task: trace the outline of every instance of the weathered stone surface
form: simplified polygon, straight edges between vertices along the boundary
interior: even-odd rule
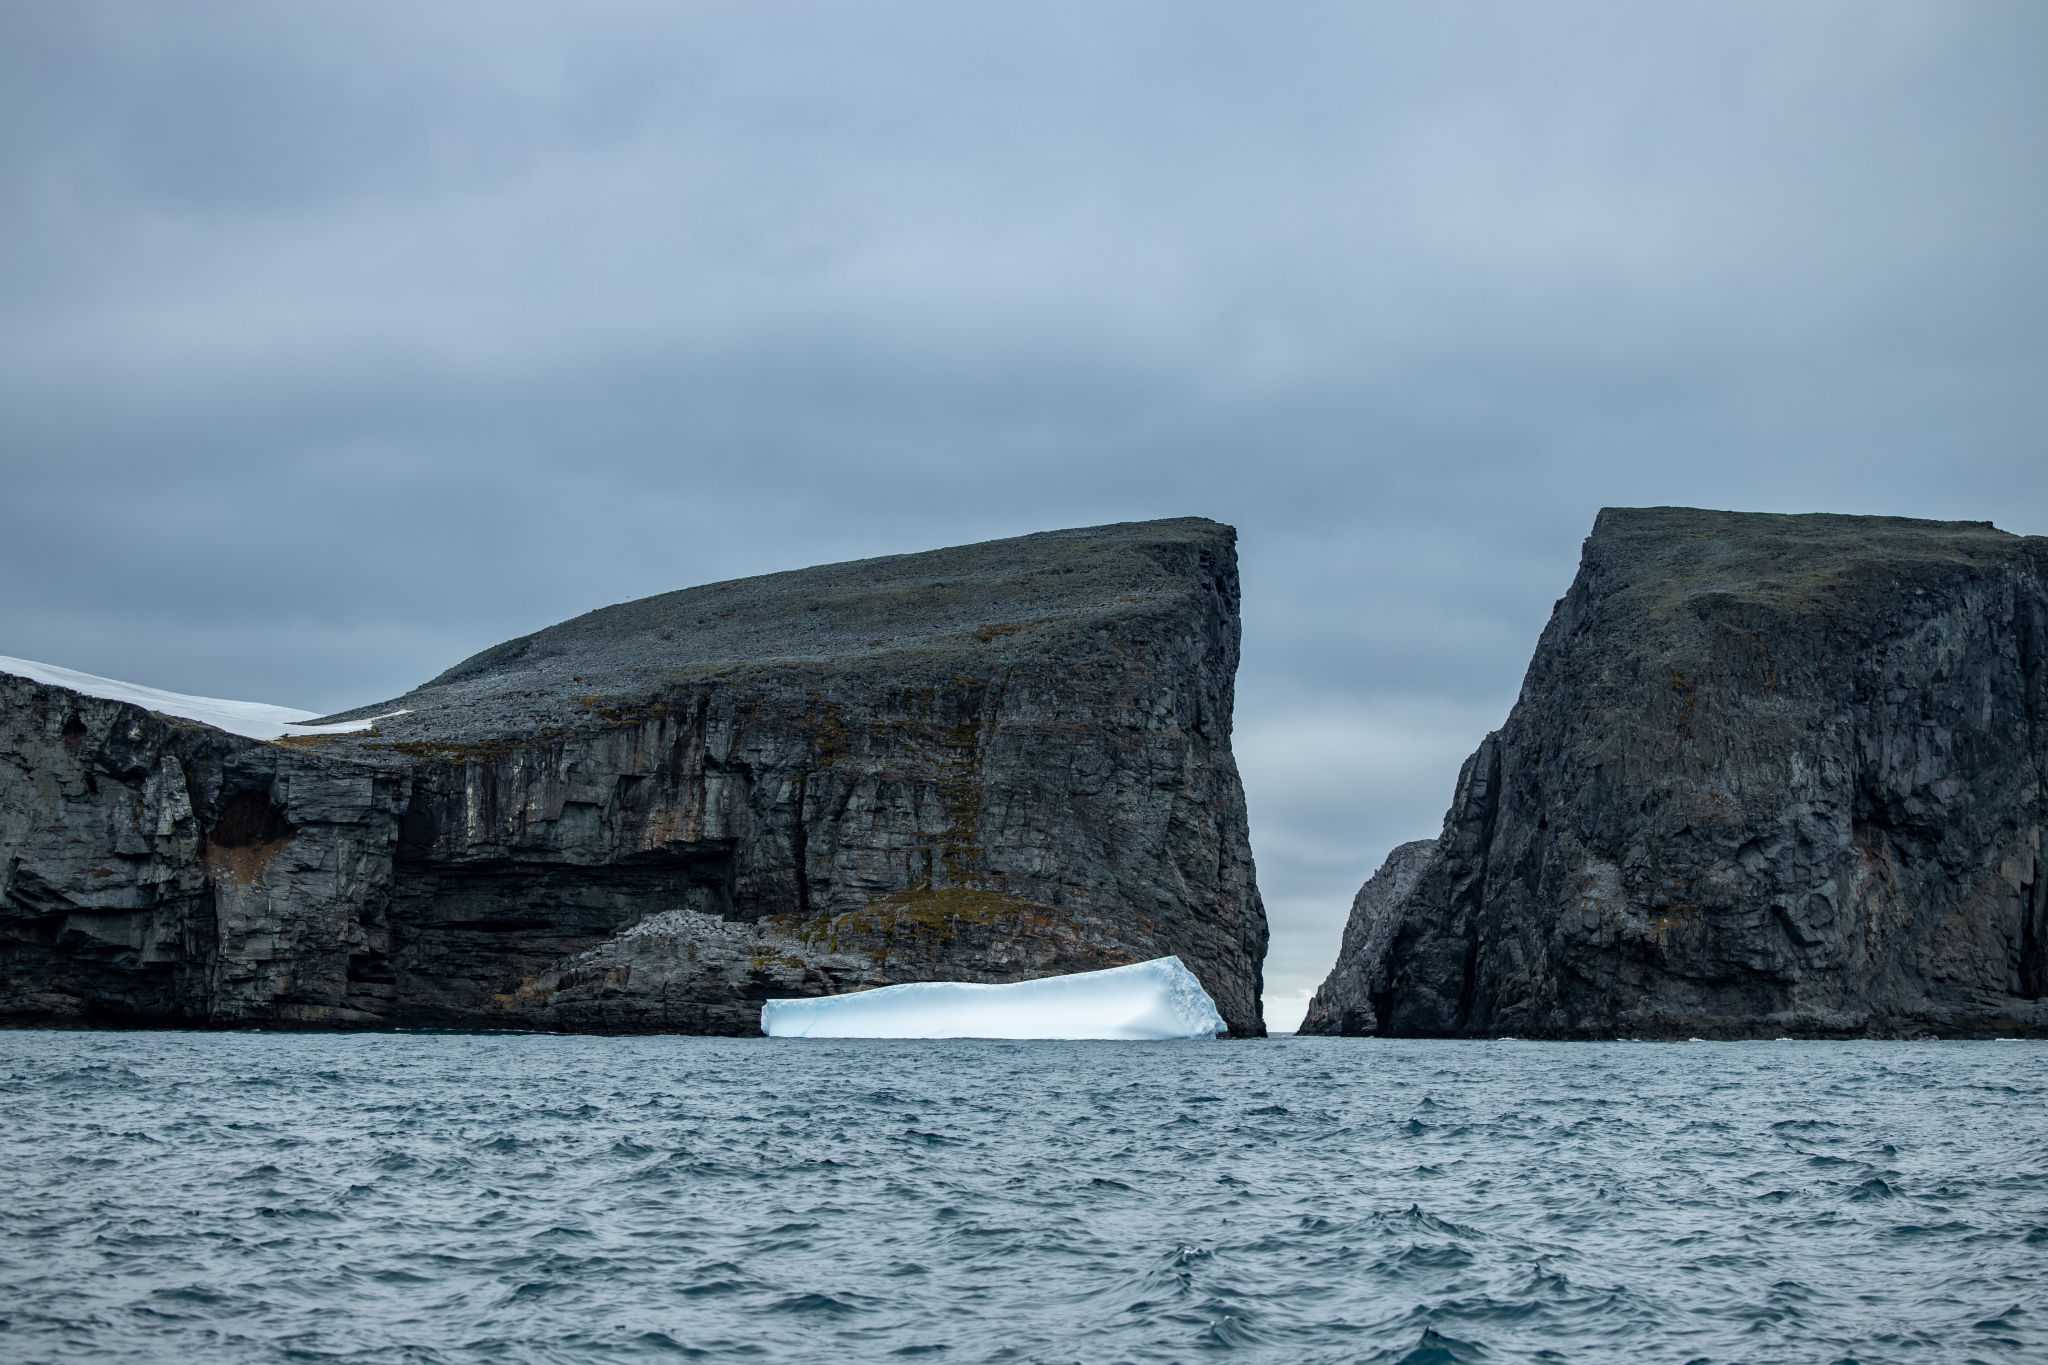
[[[1750,515],[1665,508],[1602,511],[1569,592],[1555,608],[1508,721],[1465,763],[1439,840],[1400,847],[1356,901],[1339,962],[1311,1005],[1306,1033],[1558,1037],[1974,1034],[2048,1031],[2048,885],[2042,847],[2048,768],[2048,538],[2007,536],[1986,524],[1837,516]]]
[[[0,1017],[12,1021],[213,1022],[372,1022],[389,996],[349,970],[370,948],[368,935],[391,879],[393,834],[402,808],[403,778],[161,717],[132,706],[0,674]]]
[[[482,653],[404,697],[331,720],[405,710],[370,733],[260,742],[0,675],[0,1015],[17,1022],[302,1023],[754,1032],[761,999],[929,979],[1009,981],[1177,954],[1203,982],[1236,1035],[1262,1034],[1260,987],[1266,936],[1229,737],[1239,633],[1233,532],[1193,519],[1083,529],[711,585],[608,608]]]

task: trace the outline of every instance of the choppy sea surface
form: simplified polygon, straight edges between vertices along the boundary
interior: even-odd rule
[[[1212,1043],[880,1042],[434,1034],[347,1035],[0,1032],[0,1359],[396,1362],[746,1360],[1457,1362],[2048,1360],[2048,1045],[2033,1043],[1542,1044],[1305,1039]]]

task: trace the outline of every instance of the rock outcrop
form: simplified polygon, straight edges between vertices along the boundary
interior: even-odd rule
[[[389,714],[369,732],[261,742],[4,674],[0,686],[0,1020],[17,1023],[500,1027],[598,1031],[756,1032],[761,1000],[928,979],[1006,982],[1177,954],[1205,985],[1234,1035],[1261,1035],[1261,969],[1267,938],[1229,739],[1240,631],[1233,531],[1189,519],[1091,528],[714,584],[611,607],[483,652],[401,698],[328,719]]]
[[[1750,515],[1668,508],[1603,510],[1585,546],[1580,571],[1543,633],[1513,712],[1464,765],[1439,839],[1398,847],[1356,900],[1338,964],[1312,1003],[1303,1032],[1408,1036],[1639,1037],[1899,1036],[2048,1033],[2048,888],[2041,834],[2048,817],[2048,538],[2008,536],[1989,525],[1870,517]]]

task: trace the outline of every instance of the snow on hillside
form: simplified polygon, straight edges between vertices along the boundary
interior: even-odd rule
[[[271,740],[287,736],[342,733],[367,729],[380,717],[324,726],[305,725],[319,713],[259,703],[184,695],[32,661],[0,656],[0,671],[48,685],[66,688],[89,696],[131,703],[149,710],[199,722],[252,739]]]

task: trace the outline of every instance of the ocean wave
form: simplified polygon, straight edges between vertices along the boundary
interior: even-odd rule
[[[2048,1181],[2037,1099],[2048,1090],[2048,1049],[2036,1044],[1641,1048],[1623,1044],[1459,1043],[1287,1039],[1184,1049],[965,1041],[793,1048],[707,1038],[1,1032],[0,1350],[22,1362],[90,1355],[232,1361],[467,1362],[931,1357],[964,1361],[1376,1361],[1404,1365],[1526,1360],[2037,1359],[2048,1354],[2048,1281]]]

